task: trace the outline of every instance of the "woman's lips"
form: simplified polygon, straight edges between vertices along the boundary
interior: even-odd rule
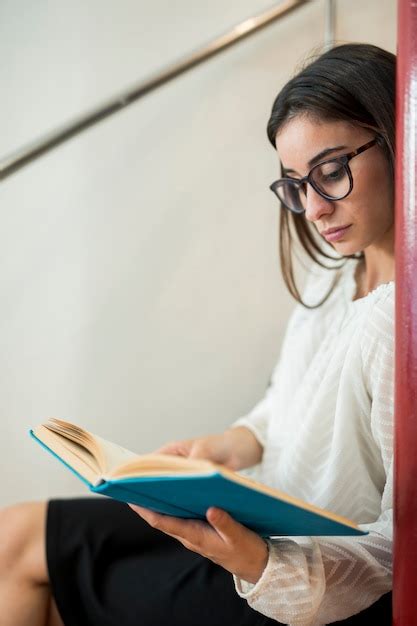
[[[349,225],[345,227],[329,234],[325,235],[324,236],[327,241],[336,241],[342,238],[350,227],[352,226],[350,225]]]

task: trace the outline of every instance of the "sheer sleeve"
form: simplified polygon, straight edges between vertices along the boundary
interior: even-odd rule
[[[303,306],[297,303],[287,323],[278,360],[275,364],[270,379],[269,384],[263,397],[254,407],[249,413],[239,418],[231,424],[231,427],[244,426],[251,430],[263,447],[265,447],[269,422],[274,408],[274,399],[280,392],[280,384],[283,373],[281,368],[288,365],[289,353],[293,347],[293,336],[303,324],[306,312]]]
[[[274,368],[270,381],[264,396],[246,416],[242,416],[233,423],[230,427],[244,426],[250,430],[255,436],[261,445],[265,448],[269,420],[272,408],[272,398],[275,391],[281,363],[281,356]]]
[[[381,489],[381,507],[378,517],[369,524],[358,524],[361,529],[369,531],[368,535],[357,537],[286,537],[268,540],[269,556],[267,565],[259,581],[253,585],[234,576],[237,593],[247,600],[252,607],[264,615],[291,626],[319,626],[345,619],[366,609],[392,588],[392,537],[394,373],[394,317],[395,299],[392,291],[385,297],[375,302],[361,330],[360,349],[362,364],[362,381],[370,400],[369,424],[373,439],[380,453],[381,468],[385,481]]]

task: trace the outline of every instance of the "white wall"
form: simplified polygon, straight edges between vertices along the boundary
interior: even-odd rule
[[[27,430],[48,416],[67,418],[141,453],[170,439],[219,430],[250,409],[263,394],[279,350],[285,325],[294,304],[284,287],[278,264],[277,242],[278,210],[268,186],[276,176],[275,154],[266,141],[265,128],[273,98],[301,59],[323,41],[324,0],[312,0],[302,9],[159,90],[50,153],[0,184],[0,285],[0,468],[3,476],[0,504],[20,500],[86,493],[82,484],[28,438]],[[0,155],[4,155],[201,45],[245,18],[271,6],[266,0],[155,1],[120,0],[59,1],[3,0],[0,4]],[[373,42],[395,52],[396,0],[338,0],[337,39]]]

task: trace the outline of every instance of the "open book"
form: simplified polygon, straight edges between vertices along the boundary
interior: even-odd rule
[[[163,454],[152,454],[138,455],[69,422],[52,418],[30,431],[31,436],[69,468],[96,494],[102,494],[122,501],[140,505],[161,513],[184,518],[205,519],[205,513],[210,506],[216,506],[227,511],[234,519],[263,536],[364,535],[369,533],[360,529],[353,521],[277,490],[210,461]]]

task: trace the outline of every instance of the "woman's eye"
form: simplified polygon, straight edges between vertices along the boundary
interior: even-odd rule
[[[343,167],[338,163],[332,163],[330,164],[325,164],[320,170],[319,177],[324,181],[331,182],[340,180],[345,175],[345,171]]]
[[[338,180],[343,174],[343,168],[340,168],[336,170],[324,176],[328,180]]]

